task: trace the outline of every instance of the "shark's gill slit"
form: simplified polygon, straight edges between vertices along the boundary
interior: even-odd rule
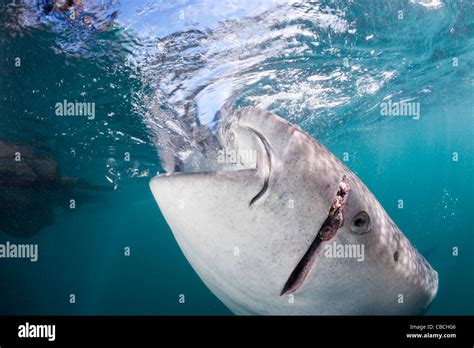
[[[268,188],[269,178],[267,178],[269,177],[265,178],[264,183],[262,188],[257,194],[257,195],[252,198],[249,204],[249,206],[251,206],[266,192]]]
[[[338,230],[343,224],[343,210],[350,188],[347,182],[345,174],[342,176],[338,190],[329,210],[328,216],[323,223],[315,238],[309,248],[291,273],[282,290],[281,291],[280,296],[285,294],[294,293],[304,282],[315,261],[317,253],[323,242],[331,240],[336,234]]]
[[[250,200],[249,205],[250,206],[251,206],[259,199],[264,195],[268,188],[270,179],[272,162],[271,163],[270,147],[268,143],[264,137],[258,132],[252,129],[251,130],[257,137],[262,143],[266,151],[266,154],[269,168],[268,173],[269,174],[265,177],[263,185],[261,190]]]

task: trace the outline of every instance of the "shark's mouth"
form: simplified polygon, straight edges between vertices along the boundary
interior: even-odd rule
[[[338,230],[343,224],[344,217],[343,214],[343,208],[345,205],[350,188],[345,175],[344,175],[339,185],[339,187],[334,200],[330,207],[328,215],[310,246],[309,248],[293,270],[281,291],[280,296],[293,293],[301,287],[313,266],[318,253],[317,252],[321,247],[323,243],[329,241],[334,238]]]

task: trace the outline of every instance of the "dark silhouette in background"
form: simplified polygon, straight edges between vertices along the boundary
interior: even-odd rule
[[[63,176],[60,173],[57,162],[34,147],[27,144],[0,141],[0,231],[19,238],[27,238],[32,236],[38,231],[54,222],[54,209],[59,206],[68,207],[70,199],[77,196],[77,190],[112,190],[112,187],[99,186],[90,184],[83,180],[78,178]]]

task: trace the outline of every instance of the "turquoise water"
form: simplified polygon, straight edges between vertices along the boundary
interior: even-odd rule
[[[0,314],[231,314],[204,285],[183,256],[148,189],[148,180],[164,168],[157,154],[169,154],[182,160],[191,151],[204,150],[206,136],[220,125],[215,113],[228,101],[237,106],[255,105],[273,112],[305,129],[348,165],[374,193],[395,222],[439,273],[441,287],[427,314],[474,314],[473,198],[474,76],[474,7],[470,1],[371,1],[268,2],[136,1],[77,6],[74,19],[70,19],[71,9],[46,12],[34,2],[1,3],[0,140],[11,143],[30,144],[58,163],[62,176],[75,177],[110,190],[60,189],[49,207],[55,218],[27,239],[0,232],[0,242],[39,244],[39,260],[35,264],[26,260],[4,259],[0,261]],[[95,102],[95,118],[56,116],[55,104],[64,100]],[[419,116],[381,116],[381,103],[407,101],[419,106]],[[43,200],[38,201],[19,217],[27,219]],[[76,209],[69,209],[69,199],[76,199]],[[180,293],[186,296],[186,303],[178,303]],[[76,302],[71,305],[69,294],[76,295]],[[130,247],[130,256],[123,255],[126,247]]]

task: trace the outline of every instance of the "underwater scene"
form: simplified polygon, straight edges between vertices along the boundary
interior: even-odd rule
[[[238,0],[71,0],[0,0],[0,315],[86,315],[381,314],[474,315],[474,183],[474,3],[466,0]]]

